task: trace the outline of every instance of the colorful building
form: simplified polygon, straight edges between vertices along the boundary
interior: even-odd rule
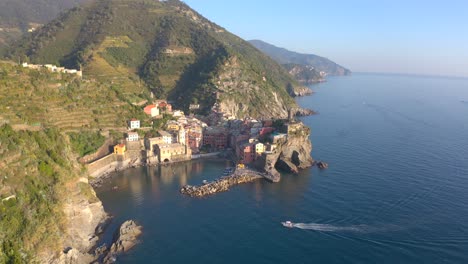
[[[203,134],[203,145],[208,145],[212,147],[212,148],[221,149],[228,147],[228,132],[223,128],[215,127],[217,128],[209,127],[207,128],[206,128]]]
[[[124,144],[119,144],[114,146],[114,153],[118,155],[124,155],[126,151],[126,145]]]
[[[188,141],[188,145],[192,150],[197,151],[201,147],[202,139],[202,133],[201,133],[194,131],[189,131],[187,134]]]
[[[253,143],[247,142],[241,145],[240,146],[240,153],[239,157],[242,162],[246,164],[252,163],[255,159],[255,148]]]
[[[144,112],[148,115],[150,115],[152,117],[158,116],[160,114],[159,109],[156,105],[152,104],[150,105],[149,105],[144,108]]]
[[[255,143],[255,159],[259,158],[262,154],[263,153],[265,152],[266,148],[264,144],[260,142],[256,142],[258,143]]]

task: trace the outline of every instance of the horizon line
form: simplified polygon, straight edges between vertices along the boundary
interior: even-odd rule
[[[424,77],[443,78],[462,79],[468,79],[468,76],[454,75],[441,75],[433,74],[417,73],[413,73],[393,72],[385,72],[365,71],[351,71],[352,73],[351,75],[355,73],[358,74],[370,74],[389,75],[400,75],[412,77]]]

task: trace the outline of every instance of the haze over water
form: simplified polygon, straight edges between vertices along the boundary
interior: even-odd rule
[[[311,86],[317,92],[312,96],[297,99],[300,105],[319,111],[319,115],[303,118],[304,122],[312,128],[313,157],[328,162],[331,168],[322,172],[315,168],[302,171],[299,175],[284,175],[280,183],[274,184],[262,181],[235,187],[231,191],[200,199],[182,196],[178,191],[183,184],[196,184],[219,177],[228,163],[220,161],[196,161],[159,168],[137,168],[118,173],[108,185],[96,190],[107,211],[115,216],[109,230],[113,232],[124,220],[134,219],[145,228],[139,245],[127,254],[118,258],[119,263],[348,263],[468,263],[468,108],[468,80],[409,76],[356,74],[350,77],[330,78],[327,83]],[[286,220],[296,223],[295,228],[285,228],[279,223]],[[117,191],[111,190],[114,185],[120,186]]]

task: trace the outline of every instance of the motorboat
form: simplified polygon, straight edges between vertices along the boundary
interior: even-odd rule
[[[286,222],[281,222],[281,223],[284,227],[293,228],[294,226],[294,224],[290,221],[284,221]]]

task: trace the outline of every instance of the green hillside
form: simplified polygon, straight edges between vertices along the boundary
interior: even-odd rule
[[[28,29],[36,28],[41,25],[46,23],[57,17],[59,13],[86,1],[87,0],[2,0],[0,3],[0,47],[8,42],[16,39],[22,36],[23,34],[28,32]]]
[[[0,62],[0,124],[7,123],[15,127],[35,130],[45,127],[54,127],[66,132],[78,131],[83,129],[92,130],[123,130],[126,126],[126,120],[135,117],[144,118],[141,108],[133,105],[125,99],[118,84],[102,83],[91,80],[82,80],[74,75],[68,74],[51,73],[45,70],[36,70],[24,68],[8,62]]]
[[[295,102],[287,92],[288,85],[299,87],[298,83],[279,65],[246,42],[207,20],[181,2],[176,0],[162,2],[141,0],[103,0],[76,7],[22,40],[7,53],[9,59],[61,65],[71,68],[82,68],[86,79],[112,83],[121,87],[121,93],[127,100],[136,102],[152,91],[157,98],[168,98],[175,101],[177,106],[187,111],[189,103],[199,103],[202,107],[202,112],[206,114],[217,101],[224,111],[237,117],[250,116],[286,116],[288,107],[295,106]]]

